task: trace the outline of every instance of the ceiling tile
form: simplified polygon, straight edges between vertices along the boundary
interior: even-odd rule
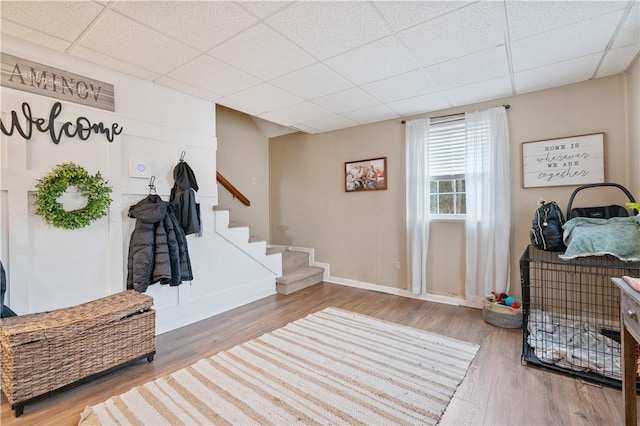
[[[426,73],[422,70],[416,70],[362,86],[363,90],[370,94],[383,103],[400,100],[425,94],[431,93],[437,90],[436,86]]]
[[[341,113],[360,109],[375,105],[379,103],[378,101],[359,88],[353,88],[344,91],[318,98],[313,101],[315,103],[335,113]]]
[[[610,49],[605,57],[598,70],[596,77],[602,77],[619,73],[626,71],[634,59],[640,52],[640,43],[635,45],[631,45],[616,49]]]
[[[616,48],[634,44],[640,43],[640,3],[637,1],[631,9],[617,35],[612,47]]]
[[[431,93],[433,94],[424,95],[389,103],[388,106],[402,116],[406,116],[421,113],[449,108],[451,105],[443,95],[439,93]]]
[[[283,108],[271,111],[275,114],[286,118],[295,122],[304,122],[315,117],[326,115],[332,115],[333,113],[310,102],[303,102]]]
[[[315,134],[322,133],[322,130],[311,127],[301,123],[297,123],[295,126],[291,126],[291,127],[306,133],[309,134]]]
[[[172,72],[167,75],[171,78],[193,86],[201,87],[205,90],[225,96],[248,88],[260,84],[260,80],[248,74],[234,68],[218,60],[207,55],[201,55],[192,61]]]
[[[286,117],[283,117],[271,112],[267,112],[265,113],[259,114],[258,117],[287,127],[293,126],[297,122]]]
[[[384,105],[376,105],[374,106],[354,111],[346,112],[341,115],[350,120],[359,124],[364,124],[387,120],[400,117],[397,113]]]
[[[221,96],[219,95],[205,90],[201,87],[192,86],[181,81],[175,80],[166,76],[163,76],[155,80],[156,83],[163,86],[185,93],[189,94],[196,97],[207,100],[213,101]]]
[[[100,20],[79,39],[80,45],[131,64],[163,74],[175,68],[177,64],[183,63],[197,56],[199,52],[192,48],[140,24],[115,12],[107,11],[102,15]]]
[[[64,51],[71,45],[71,41],[64,40],[59,38],[9,21],[1,20],[0,27],[3,37],[6,35],[29,41],[36,44],[45,46],[58,51]]]
[[[111,3],[111,8],[121,13],[191,46],[203,51],[208,50],[259,21],[259,20],[233,2],[224,1],[117,1]]]
[[[339,115],[332,115],[330,116],[326,116],[316,117],[312,119],[308,120],[301,124],[324,131],[332,131],[352,127],[358,124]]]
[[[600,17],[518,41],[511,45],[512,58],[514,71],[517,72],[579,57],[599,52],[603,52],[610,40],[612,34],[620,21],[621,11]]]
[[[311,99],[344,90],[354,86],[350,82],[332,70],[322,63],[318,63],[270,81],[270,83],[294,94],[304,99]]]
[[[294,2],[282,1],[239,1],[238,4],[242,7],[247,10],[258,18],[263,19],[271,15],[289,5]]]
[[[448,99],[453,106],[461,106],[497,98],[508,97],[513,95],[512,91],[511,80],[509,76],[496,78],[443,91],[443,95]]]
[[[433,19],[437,17],[469,5],[473,2],[465,1],[376,1],[373,3],[393,29],[395,31],[400,31],[410,27]]]
[[[8,16],[10,21],[68,41],[76,39],[104,8],[98,3],[86,1],[0,1],[0,14],[5,20]]]
[[[84,47],[78,45],[74,45],[69,49],[68,53],[72,55],[96,64],[99,64],[112,69],[147,80],[154,80],[161,75],[151,70],[142,68],[135,65],[118,60],[114,58]]]
[[[300,103],[302,99],[269,84],[264,83],[250,88],[234,94],[225,98],[230,100],[239,102],[247,105],[251,105],[253,110],[257,111],[257,115],[267,112],[273,111],[294,104]]]
[[[269,80],[304,67],[316,62],[314,58],[309,55],[263,23],[244,32],[209,52],[210,55],[220,59],[246,72],[264,80]]]
[[[267,19],[267,23],[295,43],[320,60],[333,56],[391,34],[389,29],[378,13],[369,2],[352,1],[348,2],[311,1],[309,2],[297,2]]]
[[[479,2],[398,33],[400,38],[418,59],[421,65],[428,66],[504,44],[505,23],[503,5],[498,2]]]
[[[507,17],[509,22],[509,35],[512,42],[535,35],[562,28],[569,25],[618,10],[625,9],[626,2],[620,1],[520,1],[508,0],[506,4]]]
[[[594,72],[600,59],[600,53],[578,58],[516,73],[514,75],[516,90],[518,94],[560,86],[586,80],[590,78]]]
[[[505,46],[501,46],[438,64],[425,69],[440,89],[447,89],[466,85],[477,82],[507,75],[509,74],[509,70]]]
[[[373,81],[380,80],[401,73],[417,69],[419,65],[394,35],[377,41],[327,60],[325,64],[357,85],[365,84]]]

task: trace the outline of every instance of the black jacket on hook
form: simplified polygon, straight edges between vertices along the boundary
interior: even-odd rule
[[[184,161],[180,161],[175,167],[173,173],[175,183],[171,191],[170,198],[170,202],[174,205],[176,216],[183,230],[185,235],[196,234],[200,233],[201,229],[200,212],[199,205],[196,201],[195,197],[195,193],[199,188],[193,171],[189,165]]]
[[[150,195],[129,208],[129,216],[136,219],[135,227],[130,239],[128,261],[127,289],[133,289],[139,292],[145,292],[149,285],[159,282],[163,284],[178,285],[183,281],[189,281],[193,279],[186,238],[175,216],[173,204],[163,201],[159,195]]]

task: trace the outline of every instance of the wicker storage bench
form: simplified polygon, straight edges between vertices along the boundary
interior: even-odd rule
[[[128,362],[145,358],[151,362],[155,353],[155,311],[151,308],[154,298],[131,290],[122,292],[80,305],[47,312],[31,314],[3,319],[0,324],[0,336],[2,365],[1,370],[2,389],[17,417],[23,413],[24,405],[29,402],[75,384],[81,383],[106,373]]]

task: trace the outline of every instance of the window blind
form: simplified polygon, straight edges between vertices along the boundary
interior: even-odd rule
[[[457,116],[431,120],[428,145],[429,153],[429,173],[432,178],[459,175],[465,175],[466,137],[464,114]]]

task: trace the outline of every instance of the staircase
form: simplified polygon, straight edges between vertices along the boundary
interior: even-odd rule
[[[264,267],[273,273],[275,277],[276,292],[287,295],[312,285],[323,281],[324,268],[310,265],[310,256],[308,252],[286,248],[267,248],[266,240],[251,237],[249,233],[249,227],[243,224],[231,221],[229,217],[230,211],[223,207],[215,206],[214,211],[214,218],[215,232],[224,238]]]
[[[282,252],[282,276],[276,278],[276,292],[287,295],[323,281],[324,268],[312,266],[309,265],[309,253],[301,251],[287,249]]]

